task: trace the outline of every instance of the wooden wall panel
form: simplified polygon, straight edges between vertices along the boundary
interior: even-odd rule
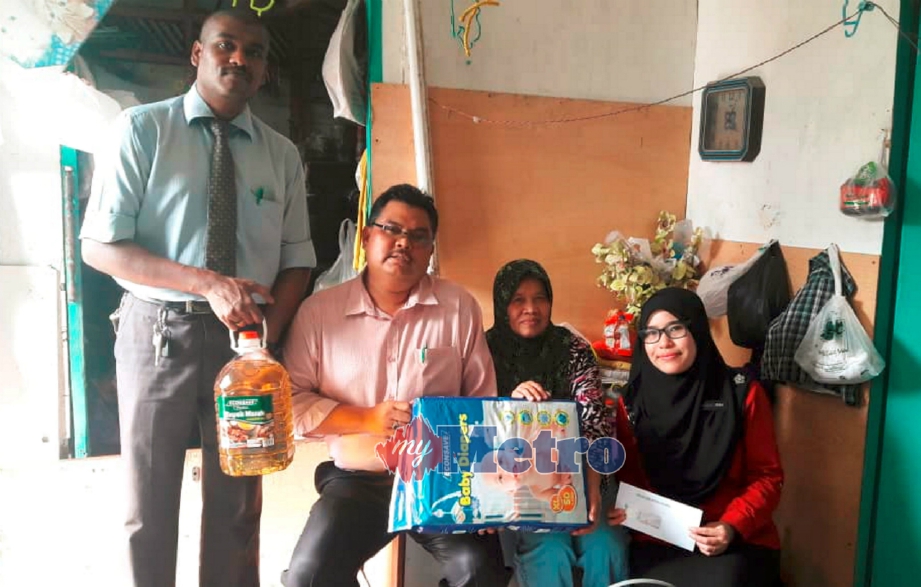
[[[775,425],[786,479],[781,505],[775,516],[783,543],[783,564],[789,587],[834,587],[852,585],[867,417],[866,389],[861,407],[846,406],[841,399],[789,387],[779,387],[775,409]],[[875,312],[879,262],[879,256],[843,253],[841,258],[859,286],[853,304],[863,324],[870,330]],[[741,262],[754,254],[760,244],[723,241],[713,244],[710,267]],[[819,250],[783,246],[784,255],[795,291],[804,284],[808,273],[808,262]],[[747,361],[750,352],[731,344],[726,318],[711,321],[712,330],[723,355],[731,364],[740,365]]]
[[[491,289],[495,273],[505,262],[526,256],[544,264],[554,284],[554,321],[571,323],[590,338],[600,337],[603,320],[615,301],[610,294],[594,285],[600,271],[589,251],[614,228],[630,235],[652,235],[659,210],[668,210],[683,218],[685,211],[691,119],[691,108],[662,106],[614,117],[576,123],[524,127],[478,123],[448,112],[434,104],[430,106],[436,201],[442,219],[438,239],[441,274],[470,288],[483,307],[486,326],[492,325]],[[373,86],[373,191],[375,196],[394,183],[415,181],[409,95],[407,87],[382,84]],[[431,88],[428,95],[439,103],[492,119],[531,120],[567,118],[609,112],[634,105]]]

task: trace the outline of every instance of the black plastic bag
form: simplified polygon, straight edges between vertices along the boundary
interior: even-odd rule
[[[757,349],[763,347],[770,323],[783,312],[791,300],[791,283],[780,245],[775,241],[750,269],[729,286],[727,301],[727,312],[730,337],[734,344],[746,348]]]

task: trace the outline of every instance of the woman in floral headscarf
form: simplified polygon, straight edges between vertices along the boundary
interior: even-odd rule
[[[494,326],[485,334],[496,368],[499,395],[535,401],[554,399],[576,400],[581,406],[581,421],[583,433],[588,440],[614,436],[613,415],[604,405],[599,373],[589,344],[562,327],[553,325],[550,320],[553,296],[549,275],[536,261],[516,260],[505,265],[496,275],[493,288]],[[573,583],[573,566],[581,568],[583,573],[582,587],[604,587],[628,577],[626,535],[621,528],[609,526],[603,520],[601,475],[586,466],[591,526],[572,533],[516,533],[515,558],[515,574],[520,587],[571,587]]]

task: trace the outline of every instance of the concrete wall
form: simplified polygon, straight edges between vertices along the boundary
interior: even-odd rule
[[[10,68],[17,67],[0,58],[0,129],[3,139],[0,149],[0,333],[0,375],[6,384],[0,394],[0,409],[5,414],[18,415],[9,422],[16,442],[0,444],[0,464],[36,459],[49,460],[58,458],[60,444],[66,436],[66,420],[61,408],[65,377],[62,348],[59,343],[62,336],[60,285],[63,279],[63,220],[59,151],[47,141],[51,130],[26,124],[30,96],[14,92]]]
[[[838,213],[838,188],[861,165],[880,156],[881,130],[891,128],[897,30],[878,12],[865,14],[856,36],[847,40],[841,27],[784,57],[747,74],[760,76],[767,87],[761,155],[752,163],[724,163],[702,162],[697,152],[699,125],[700,94],[695,95],[688,192],[688,216],[717,232],[722,239],[760,243],[776,237],[783,245],[822,248],[835,241],[843,251],[880,254],[883,223],[862,221]],[[789,0],[768,3],[736,0],[700,0],[699,7],[694,80],[695,88],[739,71],[795,45],[841,18],[840,2],[804,2]],[[878,3],[897,19],[899,1],[885,0]]]
[[[485,6],[480,13],[481,34],[468,59],[459,40],[452,36],[452,4],[458,20],[471,1],[422,1],[426,73],[428,86],[584,99],[636,102],[649,102],[680,93],[689,88],[693,78],[697,0],[646,0],[639,2],[624,0],[541,0],[537,2],[521,0],[502,1],[499,7]],[[383,0],[383,70],[385,83],[407,83],[402,0]],[[687,99],[675,104],[688,105]]]
[[[123,587],[129,584],[125,569],[123,517],[124,510],[123,471],[119,457],[103,457],[76,461],[38,461],[11,467],[0,465],[0,482],[4,496],[0,506],[0,585],[67,584],[76,586]],[[318,444],[299,444],[294,462],[287,470],[264,478],[264,507],[262,521],[260,575],[262,587],[281,587],[280,574],[286,567],[316,494],[313,487],[313,467],[325,457],[325,446]],[[179,534],[177,586],[197,586],[201,496],[199,483],[193,479],[194,470],[200,467],[200,451],[189,451],[186,461]]]

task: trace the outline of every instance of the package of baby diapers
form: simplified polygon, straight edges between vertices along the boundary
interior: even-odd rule
[[[389,532],[408,530],[431,533],[466,532],[495,527],[540,531],[569,531],[588,525],[585,477],[585,455],[590,444],[581,437],[577,404],[572,401],[533,402],[503,398],[424,397],[413,401],[413,422],[397,431],[389,441],[378,445],[378,454],[395,474],[390,510]]]

